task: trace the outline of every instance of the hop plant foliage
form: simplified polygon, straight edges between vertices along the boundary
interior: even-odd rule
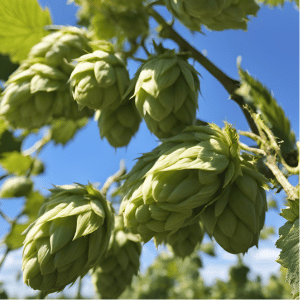
[[[97,294],[103,299],[116,299],[121,295],[127,286],[130,286],[133,276],[137,274],[140,266],[141,244],[138,236],[126,231],[124,227],[122,216],[115,216],[115,226],[114,231],[111,237],[110,244],[106,254],[95,267],[92,274],[92,281]]]
[[[92,109],[102,109],[107,107],[114,108],[120,105],[124,93],[129,83],[129,75],[125,63],[121,57],[116,54],[101,50],[97,50],[92,53],[81,56],[78,60],[79,62],[70,76],[73,95],[79,106],[80,109],[86,106]]]
[[[12,177],[6,180],[1,187],[0,192],[0,197],[5,198],[19,197],[26,196],[31,192],[33,185],[33,184],[32,180],[23,176],[18,176],[20,177]]]
[[[165,138],[170,137],[176,134],[186,126],[194,123],[196,115],[196,111],[198,106],[198,93],[200,89],[200,84],[196,70],[185,60],[179,56],[173,51],[168,51],[164,54],[160,55],[151,58],[143,64],[136,74],[126,94],[130,94],[134,90],[135,101],[137,109],[147,125],[149,130],[159,138]]]
[[[165,3],[170,12],[186,26],[193,31],[201,31],[201,25],[205,25],[208,29],[213,30],[220,31],[228,29],[240,29],[247,30],[247,23],[249,20],[249,16],[256,16],[259,6],[254,0],[239,0],[235,1],[229,0],[165,0]]]
[[[112,209],[110,205],[100,192],[90,185],[86,186],[75,184],[68,186],[62,186],[51,189],[51,195],[49,199],[42,207],[38,219],[30,225],[26,231],[26,237],[24,243],[22,262],[23,278],[24,282],[32,288],[49,293],[57,292],[62,290],[69,284],[74,283],[79,276],[82,277],[97,263],[106,252],[109,242],[114,222]]]

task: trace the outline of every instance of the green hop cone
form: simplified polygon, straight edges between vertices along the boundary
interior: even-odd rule
[[[6,198],[21,197],[26,196],[32,191],[33,183],[31,179],[21,176],[19,177],[12,177],[6,180],[1,187],[0,192],[0,197],[2,198]]]
[[[259,235],[264,225],[265,217],[265,213],[267,209],[266,193],[262,186],[265,179],[250,163],[245,162],[241,167],[242,174],[236,178],[235,182],[224,189],[220,196],[216,198],[214,203],[207,208],[202,214],[201,217],[208,233],[213,236],[221,247],[228,252],[234,254],[247,252],[250,247],[254,246],[258,246]]]
[[[30,225],[26,231],[26,236],[24,244],[22,263],[23,277],[24,282],[32,288],[49,293],[57,292],[63,290],[68,284],[73,283],[79,276],[83,277],[98,261],[105,253],[108,247],[114,220],[113,212],[111,206],[98,190],[97,190],[90,185],[86,186],[78,184],[56,187],[50,190],[52,194],[49,199],[42,207],[38,219]]]
[[[69,70],[69,68],[65,61],[70,62],[75,59],[86,53],[86,51],[90,51],[89,40],[88,33],[86,30],[75,27],[63,27],[59,30],[53,33],[48,35],[41,40],[41,42],[33,46],[28,56],[29,59],[39,58],[43,58],[46,64],[63,69],[64,71]]]
[[[114,109],[107,108],[99,111],[98,125],[100,132],[101,139],[106,138],[111,146],[115,147],[115,148],[127,146],[134,135],[138,130],[141,120],[141,118],[136,108],[135,104],[133,100],[125,99],[120,106]]]
[[[230,29],[240,29],[247,30],[247,23],[249,20],[249,16],[256,16],[259,6],[254,0],[234,0],[236,1],[228,0],[165,0],[165,3],[170,12],[186,26],[194,31],[200,31],[201,25],[205,25],[209,29],[219,31]]]
[[[198,244],[200,244],[203,239],[204,235],[204,225],[200,222],[196,222],[190,225],[180,228],[178,231],[171,235],[167,236],[165,243],[170,246],[174,254],[179,257],[184,258],[191,255],[195,249]]]
[[[80,108],[87,106],[92,109],[103,109],[107,107],[116,108],[121,103],[123,94],[129,83],[129,75],[125,63],[118,55],[111,52],[101,50],[97,50],[92,53],[81,56],[78,60],[79,62],[70,76],[72,89],[74,99],[76,100]]]
[[[125,176],[126,180],[122,188],[125,195],[121,205],[121,211],[124,217],[125,226],[131,228],[132,232],[140,234],[142,241],[147,242],[153,237],[156,244],[160,244],[168,235],[173,234],[182,227],[192,224],[210,205],[215,205],[221,210],[223,202],[218,201],[218,196],[223,195],[223,191],[229,189],[234,184],[238,177],[242,178],[249,173],[257,177],[256,183],[261,194],[265,197],[264,191],[261,187],[264,177],[259,173],[252,169],[252,165],[244,160],[240,153],[237,132],[227,124],[223,130],[212,123],[208,126],[190,126],[175,137],[163,140],[162,144],[149,154],[142,156],[132,170]],[[255,220],[264,217],[265,210],[261,209],[255,216]],[[261,225],[255,227],[256,233],[260,231]]]
[[[150,131],[155,134],[158,138],[165,138],[173,136],[182,130],[185,126],[194,124],[198,102],[198,93],[200,89],[200,84],[196,70],[185,60],[179,56],[173,51],[167,51],[166,53],[152,58],[145,62],[137,72],[126,94],[130,94],[134,88],[134,93],[136,106],[140,114],[144,119]]]
[[[53,119],[57,119],[63,117],[76,120],[87,116],[91,116],[91,111],[87,109],[79,111],[77,105],[72,98],[67,83],[69,76],[58,68],[46,64],[42,58],[34,61],[24,61],[18,69],[11,75],[6,83],[6,88],[3,93],[3,97],[0,103],[0,115],[3,115],[13,127],[18,128],[35,129],[50,124]]]
[[[109,247],[105,256],[100,261],[94,269],[92,275],[92,281],[95,289],[98,295],[99,296],[104,299],[117,299],[122,293],[131,283],[133,276],[138,273],[140,262],[141,248],[141,244],[137,235],[127,232],[124,227],[122,216],[115,216],[115,227],[114,232],[111,238]]]

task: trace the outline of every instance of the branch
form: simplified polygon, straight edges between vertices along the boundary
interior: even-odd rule
[[[38,141],[30,148],[26,150],[24,150],[22,154],[26,156],[26,155],[30,155],[35,152],[39,153],[42,149],[51,139],[51,133],[50,131],[46,131],[48,132]]]
[[[108,178],[104,184],[102,189],[101,192],[104,195],[102,196],[106,196],[107,192],[111,185],[113,183],[119,179],[122,176],[126,173],[126,170],[125,165],[123,160],[121,160],[120,163],[120,169],[113,175]]]

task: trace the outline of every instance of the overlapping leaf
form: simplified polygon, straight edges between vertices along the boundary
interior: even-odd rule
[[[47,33],[43,27],[52,23],[50,13],[48,9],[43,10],[40,6],[37,0],[0,0],[0,52],[4,54],[9,54],[12,62],[19,62],[26,58],[28,53],[32,46],[39,42]]]
[[[289,152],[295,149],[296,142],[296,138],[294,132],[292,131],[290,121],[285,114],[284,110],[282,108],[277,102],[268,89],[261,83],[256,79],[251,76],[248,72],[244,70],[239,66],[239,74],[241,82],[241,87],[235,92],[244,98],[246,102],[255,112],[260,113],[261,117],[268,127],[272,130],[273,134],[277,137],[280,144],[282,153],[284,154]]]
[[[259,0],[259,2],[264,3],[262,4],[268,5],[272,7],[277,6],[283,6],[285,2],[295,2],[299,8],[299,0]]]

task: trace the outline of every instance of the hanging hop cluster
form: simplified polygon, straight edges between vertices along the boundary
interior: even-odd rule
[[[81,56],[78,60],[79,62],[72,73],[70,77],[73,95],[78,104],[80,109],[86,106],[92,109],[102,109],[109,107],[113,109],[119,106],[122,100],[123,95],[129,83],[129,77],[125,62],[118,54],[113,52],[113,48],[109,52],[106,48],[106,51],[102,50],[97,50],[92,53]]]
[[[120,106],[115,109],[106,108],[98,111],[98,125],[100,133],[101,139],[106,138],[110,145],[116,148],[121,147],[127,146],[132,138],[138,130],[141,120],[140,116],[135,105],[134,100],[126,98],[122,102]]]
[[[194,124],[198,102],[198,93],[200,89],[200,84],[197,71],[184,59],[173,51],[166,51],[165,53],[151,58],[143,64],[137,72],[126,94],[130,94],[134,91],[135,100],[136,106],[141,116],[145,121],[149,130],[159,138],[165,138],[173,136],[182,130],[185,126]]]
[[[131,283],[133,276],[137,274],[139,269],[141,251],[142,247],[138,236],[126,231],[124,225],[122,216],[115,216],[115,226],[113,234],[111,237],[110,244],[107,253],[102,258],[93,270],[92,277],[92,281],[97,294],[103,299],[117,299]]]
[[[124,198],[121,204],[125,225],[131,228],[132,232],[140,234],[142,241],[147,242],[153,237],[156,244],[163,242],[167,236],[173,234],[182,227],[187,226],[195,222],[201,214],[204,218],[204,226],[225,250],[231,253],[244,253],[252,246],[257,245],[259,233],[263,226],[266,208],[266,199],[265,192],[262,186],[266,179],[255,168],[240,155],[238,136],[235,130],[227,124],[223,130],[212,123],[208,126],[190,126],[175,137],[163,140],[162,144],[149,153],[142,156],[132,170],[125,176],[126,180],[123,186]],[[214,215],[213,223],[205,217],[211,210]],[[255,190],[249,195],[250,186]],[[220,231],[225,235],[220,237]],[[229,219],[234,215],[234,220]],[[245,187],[241,186],[242,181]],[[225,197],[229,191],[229,196]]]
[[[77,185],[64,186],[56,187],[50,190],[52,194],[49,199],[42,207],[37,220],[30,225],[26,231],[26,237],[24,243],[22,262],[23,278],[24,282],[32,288],[49,293],[57,292],[63,290],[68,284],[73,283],[79,276],[83,277],[101,258],[107,250],[114,222],[114,217],[112,209],[110,205],[100,192],[91,186]]]
[[[195,249],[197,245],[201,243],[204,237],[205,232],[204,231],[204,225],[200,222],[196,222],[192,224],[181,228],[173,234],[167,236],[166,241],[165,239],[165,244],[169,245],[175,255],[184,258],[191,255]]]
[[[186,26],[193,31],[201,31],[201,25],[205,25],[209,29],[219,31],[230,29],[239,29],[246,30],[247,28],[248,16],[256,16],[260,6],[253,0],[165,0],[165,3],[169,11]]]
[[[88,39],[86,31],[73,27],[66,27],[43,38],[42,41],[33,47],[28,55],[28,59],[22,62],[20,66],[9,78],[6,85],[0,105],[0,115],[3,115],[13,127],[17,128],[34,129],[50,124],[53,119],[65,118],[76,120],[92,115],[92,111],[86,109],[80,112],[70,93],[70,88],[68,83],[69,77],[74,67],[70,62],[73,59],[77,58],[90,48],[88,44]]]

